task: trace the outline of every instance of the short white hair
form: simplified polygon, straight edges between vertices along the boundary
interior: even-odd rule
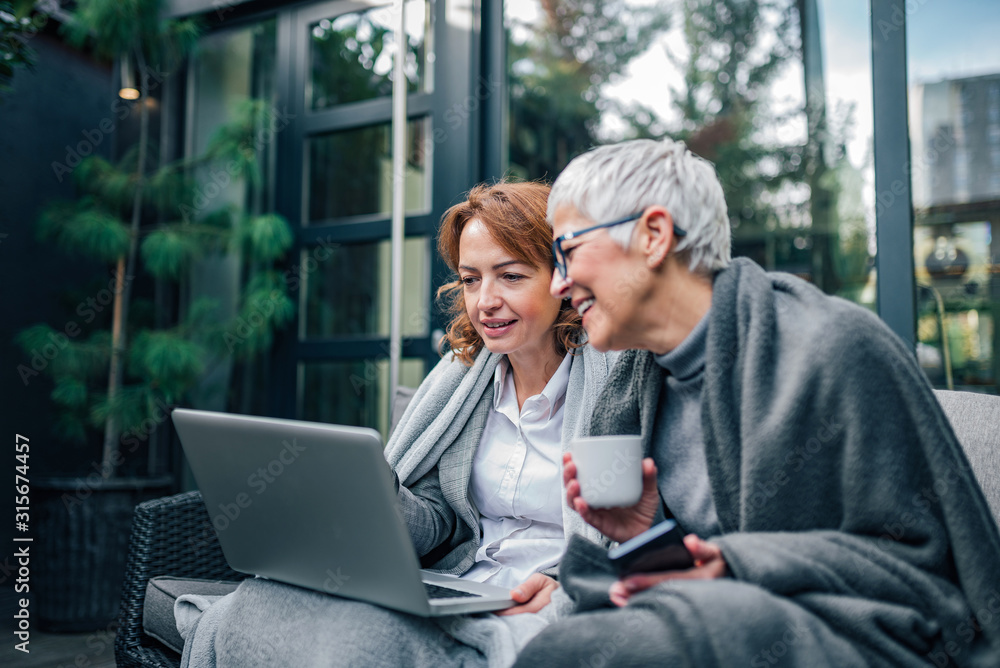
[[[572,160],[554,182],[548,199],[547,218],[552,225],[555,212],[561,206],[569,205],[596,224],[620,219],[654,205],[661,205],[669,211],[675,225],[686,232],[686,236],[679,237],[676,251],[689,253],[691,271],[710,273],[727,266],[731,259],[731,230],[723,190],[712,164],[690,152],[683,143],[667,139],[659,140],[639,139],[596,148]],[[609,235],[627,250],[636,222],[608,228]]]

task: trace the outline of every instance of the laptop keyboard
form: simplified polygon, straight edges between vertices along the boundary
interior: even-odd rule
[[[458,598],[481,597],[479,594],[453,589],[424,582],[424,586],[426,590],[429,599]]]

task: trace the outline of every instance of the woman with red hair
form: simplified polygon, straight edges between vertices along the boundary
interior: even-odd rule
[[[465,578],[510,587],[515,606],[496,614],[427,619],[265,580],[251,579],[201,618],[215,616],[207,639],[196,633],[185,653],[185,666],[327,665],[429,666],[510,665],[523,645],[570,604],[553,577],[571,533],[600,538],[566,503],[562,485],[562,456],[571,438],[588,433],[590,417],[612,361],[585,344],[580,317],[568,302],[554,297],[548,291],[554,265],[551,249],[551,229],[545,218],[549,187],[542,183],[502,183],[473,187],[466,200],[447,210],[438,235],[438,250],[456,277],[438,291],[452,316],[444,342],[449,350],[420,386],[390,438],[385,454],[397,477],[399,506],[424,567]]]

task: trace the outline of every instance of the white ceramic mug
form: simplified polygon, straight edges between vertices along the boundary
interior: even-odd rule
[[[634,505],[640,499],[642,492],[642,441],[640,436],[624,435],[579,437],[571,441],[569,451],[576,466],[583,499],[593,508],[602,508]]]

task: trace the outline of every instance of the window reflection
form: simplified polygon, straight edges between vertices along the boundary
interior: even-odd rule
[[[313,24],[310,29],[310,77],[307,83],[306,95],[311,109],[322,109],[336,105],[391,95],[396,20],[391,7],[381,7],[325,19]],[[431,5],[423,0],[411,0],[406,3],[407,47],[404,69],[407,80],[408,92],[429,91],[432,83],[427,69],[434,59],[430,50],[429,29]]]
[[[391,241],[385,240],[376,243],[335,245],[320,245],[302,253],[299,274],[302,280],[299,335],[301,339],[314,338],[388,336],[390,329],[390,289]],[[403,336],[424,336],[428,333],[429,291],[426,278],[429,243],[426,237],[405,239],[403,251],[403,282],[401,331]]]
[[[378,358],[331,362],[301,363],[299,369],[299,404],[301,412],[299,419],[310,421],[375,428],[386,440],[389,422],[389,360],[387,355]],[[400,386],[416,387],[424,377],[424,363],[422,359],[402,359],[400,363]]]
[[[641,137],[682,139],[695,152],[714,163],[725,191],[734,235],[734,254],[749,256],[767,268],[796,273],[824,289],[874,308],[874,188],[873,181],[870,52],[867,3],[819,1],[687,0],[674,4],[640,2],[636,0],[574,1],[505,0],[510,82],[510,170],[525,178],[554,177],[571,158],[596,144]]]
[[[220,128],[232,122],[235,114],[252,100],[269,103],[275,99],[277,44],[276,20],[271,19],[237,28],[208,33],[200,39],[189,69],[190,101],[186,126],[188,156],[202,155]],[[241,216],[264,214],[275,210],[276,134],[269,130],[270,115],[261,115],[255,137],[262,139],[254,144],[260,168],[259,180],[234,178],[216,167],[194,165],[192,173],[202,185],[200,191],[204,196],[196,200],[195,218],[216,212],[228,211],[235,221]],[[212,378],[201,385],[192,395],[197,407],[261,414],[266,411],[267,391],[272,379],[272,358],[267,352],[238,362],[227,354],[214,361]],[[225,253],[210,252],[193,263],[186,287],[186,301],[191,304],[204,297],[215,302],[213,317],[221,319],[236,317],[239,307],[237,299],[242,287],[260,280],[262,268],[233,250]]]
[[[355,129],[332,132],[308,140],[309,174],[308,209],[310,222],[328,222],[333,219],[370,214],[388,216],[391,211],[393,179],[392,168],[391,123],[384,123]],[[432,143],[428,141],[428,119],[411,120],[407,125],[407,143],[405,207],[407,213],[424,212],[429,206],[428,192]]]
[[[910,170],[914,209],[914,258],[916,286],[918,357],[930,380],[939,387],[997,392],[1000,379],[1000,334],[996,326],[1000,312],[1000,243],[995,233],[1000,223],[1000,52],[992,29],[1000,19],[1000,6],[980,0],[960,0],[943,7],[930,4],[907,16],[911,161]]]

